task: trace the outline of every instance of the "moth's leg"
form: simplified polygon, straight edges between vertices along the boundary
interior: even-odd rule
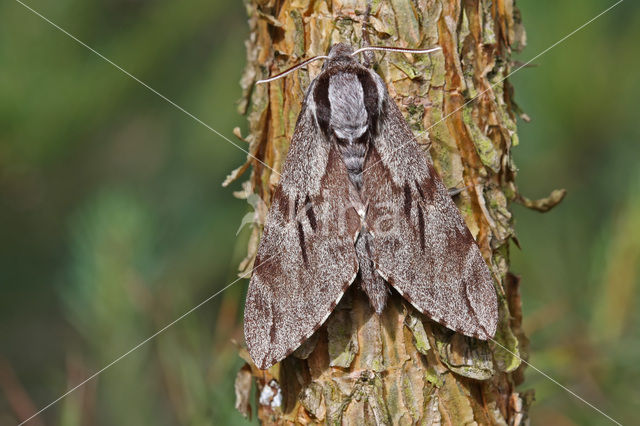
[[[448,189],[448,192],[451,197],[454,197],[458,195],[464,191],[472,187],[472,185],[468,185],[468,186],[460,188],[455,187],[451,188]]]
[[[372,0],[367,0],[367,5],[365,13],[365,17],[362,24],[363,38],[364,45],[361,47],[366,47],[371,46],[370,34],[369,30],[370,26],[370,17],[372,6]],[[375,60],[375,56],[373,51],[367,51],[363,53],[363,60],[362,65],[368,68],[372,68]]]

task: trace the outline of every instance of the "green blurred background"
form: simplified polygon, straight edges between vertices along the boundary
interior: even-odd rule
[[[247,232],[235,233],[249,207],[231,194],[240,187],[221,188],[225,176],[245,159],[243,153],[66,36],[13,0],[0,3],[0,424],[16,424],[16,411],[28,415],[51,401],[235,279],[236,268],[246,248]],[[521,275],[526,330],[531,340],[531,362],[621,422],[633,424],[640,395],[640,343],[637,287],[640,255],[640,154],[638,122],[640,7],[629,0],[537,60],[537,67],[524,69],[511,78],[519,105],[533,120],[519,123],[520,144],[514,151],[522,194],[531,198],[546,196],[553,188],[566,187],[569,195],[559,207],[544,215],[514,206],[521,251],[513,250],[513,270]],[[248,27],[240,0],[165,0],[59,1],[30,0],[28,4],[228,137],[245,121],[236,111]],[[243,280],[104,372],[32,421],[32,425],[165,425],[248,424],[233,408],[233,379],[241,363],[232,340],[241,338],[242,301],[247,282]],[[530,44],[516,59],[526,61],[613,3],[601,0],[561,1],[519,1]],[[530,368],[523,389],[535,387],[537,400],[531,411],[533,424],[610,424],[606,419]]]

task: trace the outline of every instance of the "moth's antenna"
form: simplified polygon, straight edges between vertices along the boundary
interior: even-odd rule
[[[364,47],[357,50],[352,53],[352,56],[362,52],[369,51],[387,51],[409,53],[416,53],[421,54],[433,52],[441,49],[441,47],[438,47],[426,49],[414,49],[393,47],[377,46],[367,46],[369,47]]]
[[[330,58],[327,56],[316,56],[311,58],[284,71],[272,77],[265,79],[257,81],[256,84],[261,84],[270,82],[278,79],[283,77],[304,66],[314,61],[321,59],[325,59]]]

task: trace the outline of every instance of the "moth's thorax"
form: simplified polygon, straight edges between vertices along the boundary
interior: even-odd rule
[[[368,125],[368,115],[364,101],[364,93],[362,85],[355,74],[351,73],[337,73],[329,78],[328,96],[330,113],[330,120],[329,124],[334,135],[340,143],[345,144],[357,143],[358,139],[367,131]]]

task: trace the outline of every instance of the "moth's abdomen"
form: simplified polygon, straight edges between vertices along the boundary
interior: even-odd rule
[[[380,315],[385,307],[390,292],[388,286],[375,269],[375,265],[371,259],[372,256],[369,243],[371,236],[367,230],[363,228],[360,233],[356,242],[356,253],[359,265],[359,283],[360,287],[368,297],[371,305],[376,313]]]
[[[343,143],[339,139],[338,143],[350,180],[355,185],[358,190],[360,190],[362,185],[362,174],[367,148],[367,143]]]

